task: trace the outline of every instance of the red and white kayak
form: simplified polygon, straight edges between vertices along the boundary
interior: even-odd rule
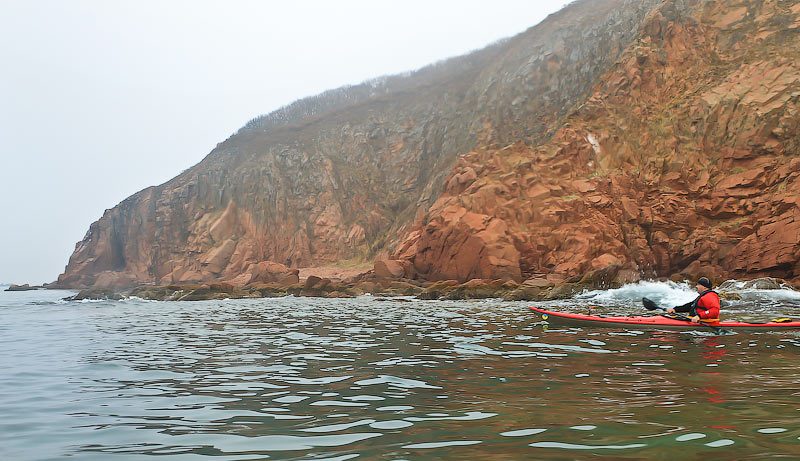
[[[800,330],[800,321],[789,319],[778,319],[762,323],[741,322],[733,321],[725,321],[703,324],[698,324],[664,315],[644,316],[604,316],[588,314],[560,313],[534,307],[529,308],[541,315],[542,319],[553,325],[574,326],[631,328],[640,329],[698,330],[711,330],[760,331],[793,330]]]

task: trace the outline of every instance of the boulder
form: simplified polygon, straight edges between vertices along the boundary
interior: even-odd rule
[[[397,279],[405,277],[405,269],[402,262],[395,260],[383,259],[385,260],[376,260],[374,263],[374,272],[377,277],[389,279]]]
[[[577,283],[569,283],[565,282],[552,288],[544,297],[544,299],[549,300],[569,299],[578,294],[584,291],[584,287]]]
[[[783,288],[782,284],[774,278],[770,277],[764,277],[744,282],[743,289],[773,290],[777,290]]]
[[[642,280],[642,276],[641,272],[638,268],[630,267],[626,265],[621,268],[614,279],[614,285],[623,285],[637,282]]]
[[[214,274],[221,274],[226,267],[232,256],[236,248],[236,242],[232,239],[226,239],[221,245],[210,250],[201,260],[203,267],[210,272]]]
[[[319,277],[312,275],[308,276],[304,284],[304,288],[309,289],[314,288],[322,279]]]
[[[737,293],[723,292],[719,292],[719,295],[721,299],[726,300],[742,300],[742,296],[741,295]]]
[[[622,262],[620,259],[613,255],[606,253],[598,257],[593,259],[591,263],[592,269],[601,269],[610,266],[621,266]]]
[[[517,288],[519,285],[515,283],[502,280],[494,280],[474,279],[462,284],[449,287],[442,292],[441,298],[454,300],[461,299],[478,299],[501,298],[509,292]]]
[[[238,276],[228,281],[230,283],[237,286],[245,286],[263,284],[276,284],[284,286],[294,285],[299,283],[299,270],[288,268],[282,264],[270,261],[263,261],[256,264],[250,264],[244,272]]]
[[[606,267],[588,272],[583,276],[578,284],[584,289],[591,290],[618,288],[621,284],[615,280],[621,268],[621,265],[611,265]]]
[[[418,296],[418,298],[423,299],[438,299],[451,290],[455,286],[459,285],[458,281],[454,280],[446,280],[435,282],[426,288]]]
[[[503,295],[503,299],[506,301],[539,301],[544,300],[549,292],[551,287],[542,287],[528,286],[523,284],[517,288]]]
[[[107,299],[112,300],[118,300],[123,298],[123,296],[113,288],[104,287],[102,288],[94,288],[83,290],[76,294],[62,299],[68,301],[95,300],[103,300]]]
[[[216,283],[212,282],[202,286],[212,291],[228,293],[233,293],[237,288],[232,284],[224,282],[220,283]]]
[[[19,285],[11,284],[5,291],[25,291],[36,290],[42,287],[32,286],[28,284]]]
[[[129,288],[137,285],[137,279],[135,275],[129,272],[107,271],[103,271],[98,274],[94,282],[93,287],[100,288]]]
[[[543,289],[552,287],[556,284],[554,282],[545,278],[536,277],[525,280],[520,288],[530,288]]]
[[[421,287],[414,284],[402,281],[392,281],[388,286],[386,290],[393,294],[403,296],[414,296],[418,295],[425,290]]]

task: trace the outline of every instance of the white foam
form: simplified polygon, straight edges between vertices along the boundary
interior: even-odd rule
[[[775,289],[770,290],[758,289],[751,289],[735,290],[733,291],[741,295],[743,299],[757,298],[778,301],[800,301],[800,291],[797,291],[787,288]]]
[[[574,298],[600,304],[614,304],[637,303],[644,297],[649,298],[660,306],[673,306],[687,303],[695,299],[699,294],[689,282],[676,283],[671,281],[664,282],[652,281],[641,281],[625,285],[616,289],[587,291]],[[746,282],[729,281],[734,287],[725,291],[736,293],[742,296],[743,300],[757,299],[767,301],[781,301],[800,302],[800,292],[787,287],[779,289],[748,289],[742,288]]]
[[[639,302],[643,297],[647,297],[661,306],[671,306],[683,304],[690,302],[696,298],[698,294],[688,283],[677,283],[670,281],[665,282],[649,281],[640,281],[632,284],[628,284],[616,289],[590,291],[578,296],[578,298],[599,302],[615,302],[626,301]]]

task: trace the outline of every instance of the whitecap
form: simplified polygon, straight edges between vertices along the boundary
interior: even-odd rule
[[[649,281],[640,281],[635,283],[625,285],[615,289],[590,291],[577,296],[576,298],[602,303],[608,303],[615,304],[621,301],[639,302],[645,296],[660,305],[680,305],[694,300],[697,296],[696,290],[687,283],[677,283],[670,281],[665,282]]]

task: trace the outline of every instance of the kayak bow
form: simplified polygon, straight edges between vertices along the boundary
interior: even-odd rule
[[[605,316],[586,314],[579,314],[555,312],[530,306],[531,310],[540,314],[543,320],[555,325],[589,327],[608,327],[646,329],[693,330],[707,330],[707,326],[711,326],[740,331],[761,331],[794,330],[800,329],[800,321],[793,321],[789,319],[777,319],[781,321],[773,321],[762,323],[727,321],[718,322],[701,325],[670,317],[666,315],[646,316]]]

